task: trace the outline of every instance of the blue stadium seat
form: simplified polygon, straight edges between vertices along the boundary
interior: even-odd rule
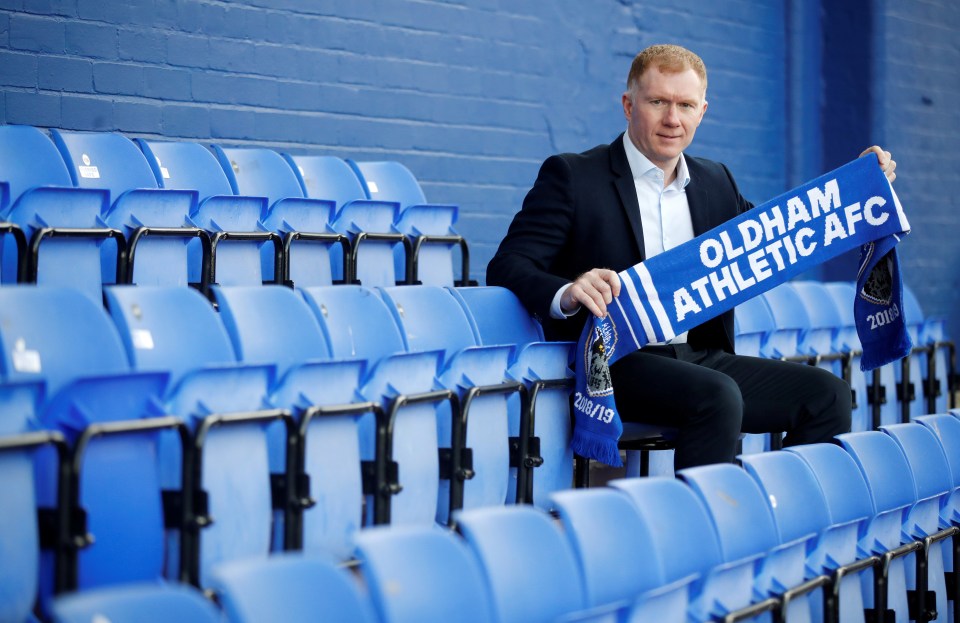
[[[916,383],[918,377],[923,385],[914,387],[918,400],[911,404],[911,418],[925,413],[941,413],[947,411],[950,388],[949,380],[951,372],[950,366],[952,343],[945,341],[942,320],[925,316],[917,298],[910,287],[905,285],[903,289],[904,318],[914,346],[910,361],[912,382]],[[918,373],[913,370],[914,364],[919,367]]]
[[[443,361],[438,377],[443,387],[457,393],[460,408],[452,410],[449,404],[440,405],[437,422],[440,447],[450,451],[449,463],[441,469],[452,476],[441,480],[437,508],[437,522],[447,523],[452,510],[502,504],[507,501],[510,477],[510,443],[508,395],[520,393],[523,384],[506,378],[514,347],[507,345],[479,346],[463,308],[446,289],[434,286],[400,286],[381,290],[384,299],[391,311],[409,352],[443,351]],[[454,459],[463,476],[473,475],[465,480],[454,473]]]
[[[354,279],[369,287],[390,286],[407,281],[407,254],[408,244],[394,226],[398,211],[397,202],[379,199],[371,200],[352,169],[343,159],[327,156],[294,156],[283,154],[301,184],[305,196],[317,200],[331,201],[333,206],[330,222],[335,231],[350,238],[351,263]],[[361,245],[364,250],[361,257],[360,251]]]
[[[385,303],[375,292],[360,286],[330,286],[300,290],[323,330],[334,359],[364,359],[369,363],[359,392],[365,399],[378,405],[378,413],[366,413],[359,418],[361,460],[373,462],[375,475],[367,510],[369,523],[418,524],[433,524],[436,513],[440,469],[436,415],[439,403],[456,399],[453,391],[441,389],[436,379],[442,355],[440,351],[405,353],[403,339]]]
[[[199,237],[207,245],[209,241],[204,231],[190,225],[187,219],[197,204],[197,190],[160,190],[155,177],[141,151],[131,140],[117,133],[94,133],[51,130],[52,137],[64,160],[74,185],[81,188],[102,188],[109,191],[111,205],[101,218],[106,225],[123,233],[128,245],[125,278],[128,283],[155,285],[187,285],[190,274],[186,245],[191,239]]]
[[[123,276],[119,271],[116,244],[126,245],[119,231],[106,228],[100,217],[109,208],[109,193],[103,190],[73,188],[72,180],[63,159],[51,140],[39,130],[32,126],[0,126],[0,177],[7,191],[0,219],[17,225],[25,238],[20,244],[32,243],[33,250],[28,254],[24,246],[22,260],[16,260],[17,242],[8,235],[0,237],[3,283],[11,283],[18,280],[49,285],[67,285],[80,288],[95,301],[101,301],[101,284],[121,280]],[[101,269],[101,247],[104,252],[104,264]],[[115,241],[104,246],[104,241],[111,238]],[[38,261],[42,252],[43,262]]]
[[[362,162],[348,161],[361,181],[369,199],[397,202],[400,207],[395,224],[397,230],[407,237],[410,252],[405,260],[396,248],[395,259],[398,273],[404,267],[412,282],[440,286],[469,286],[469,250],[465,239],[457,233],[454,227],[458,217],[458,206],[446,204],[428,204],[420,185],[410,170],[397,161]],[[460,260],[460,279],[456,278],[454,247],[459,248]]]
[[[902,409],[901,422],[907,422],[914,417],[934,412],[928,409],[925,393],[926,370],[929,366],[928,355],[932,351],[919,341],[924,321],[924,317],[918,301],[908,286],[904,286],[903,303],[904,308],[901,312],[909,335],[913,344],[913,349],[909,356],[893,365],[898,385],[898,398]]]
[[[351,246],[345,233],[333,231],[332,224],[336,215],[336,204],[332,201],[307,197],[296,173],[279,154],[271,150],[259,148],[225,148],[214,144],[213,148],[235,194],[262,196],[268,198],[269,208],[261,220],[266,228],[279,234],[283,239],[286,259],[285,278],[303,287],[331,284],[336,281],[350,281],[352,268],[350,264]]]
[[[162,578],[164,549],[163,512],[159,468],[154,458],[157,431],[182,426],[176,418],[164,417],[156,405],[168,382],[167,372],[132,373],[117,332],[102,307],[77,290],[23,286],[0,288],[0,377],[11,382],[45,382],[45,397],[38,417],[41,428],[60,431],[73,445],[70,463],[71,514],[86,516],[85,524],[76,521],[70,528],[74,546],[64,561],[67,577],[64,588],[87,588],[124,581]],[[42,507],[56,507],[58,478],[54,465],[40,459],[37,468],[37,502]]]
[[[22,622],[33,620],[31,612],[38,598],[40,578],[41,539],[38,527],[41,510],[37,503],[35,475],[35,455],[38,448],[54,444],[62,457],[66,454],[62,435],[55,432],[33,432],[15,435],[9,434],[0,435],[0,505],[4,510],[0,515],[0,551],[3,555],[4,564],[0,568],[0,620]],[[65,508],[56,515],[58,523],[66,521]],[[0,386],[0,397],[4,397],[7,392],[5,387]],[[66,483],[59,482],[58,488]],[[58,567],[55,571],[64,571]]]
[[[807,552],[808,579],[823,574],[830,576],[826,604],[832,611],[832,617],[826,620],[841,621],[864,621],[861,579],[855,573],[872,564],[857,555],[858,530],[868,516],[849,518],[836,522],[832,520],[825,495],[811,467],[797,454],[789,452],[766,452],[752,455],[739,457],[745,470],[751,475],[760,487],[772,512],[781,543],[790,542],[812,532],[818,536]],[[810,603],[815,622],[824,621],[823,602],[815,600]],[[853,473],[855,484],[863,484],[858,473]],[[843,474],[836,474],[833,479],[843,479]]]
[[[265,560],[244,560],[221,564],[212,570],[210,583],[229,623],[259,623],[267,621],[282,621],[286,623],[304,623],[316,621],[335,623],[372,623],[376,620],[367,601],[361,593],[356,581],[347,570],[337,567],[331,560],[321,557],[290,553],[275,555]]]
[[[806,363],[810,356],[801,350],[801,340],[803,333],[810,329],[810,320],[802,301],[799,295],[788,282],[762,293],[776,324],[776,330],[768,337],[768,353],[771,358],[781,359]]]
[[[855,461],[868,487],[873,503],[874,515],[868,523],[860,546],[870,554],[888,559],[885,593],[876,586],[865,589],[868,604],[873,597],[876,609],[893,609],[898,623],[908,620],[908,574],[905,566],[917,564],[915,553],[923,545],[914,539],[915,532],[908,521],[913,507],[918,500],[916,487],[907,458],[892,437],[880,431],[866,431],[841,435],[835,438]]]
[[[690,586],[688,614],[691,621],[700,622],[712,621],[757,605],[753,591],[754,574],[753,570],[759,559],[755,556],[737,560],[727,558],[721,549],[717,533],[702,501],[689,486],[674,478],[656,476],[644,478],[628,478],[611,480],[608,484],[628,494],[644,524],[651,533],[653,547],[664,568],[665,580],[670,584],[694,576],[694,580]],[[777,601],[770,599],[763,604],[767,608],[776,607]]]
[[[267,199],[263,197],[239,196],[234,194],[222,169],[212,153],[200,144],[187,142],[166,142],[135,139],[148,162],[161,189],[197,190],[199,202],[187,217],[191,225],[203,229],[210,235],[211,253],[210,281],[227,285],[253,285],[265,282],[280,282],[283,278],[283,250],[279,235],[264,228],[260,223],[261,215],[267,211]],[[201,244],[194,240],[191,244],[191,269],[200,265]],[[200,281],[199,271],[191,276],[191,281]],[[261,262],[261,247],[269,261]]]
[[[496,620],[485,580],[477,560],[462,541],[451,533],[424,526],[391,527],[366,529],[357,536],[357,557],[359,568],[381,622],[386,623],[418,623],[422,621],[460,621],[472,623],[491,623]]]
[[[266,426],[286,418],[285,411],[263,408],[274,373],[274,366],[238,364],[227,333],[209,302],[195,289],[175,287],[115,286],[105,289],[107,305],[123,340],[127,355],[136,370],[170,370],[171,386],[163,401],[168,411],[185,419],[192,432],[190,455],[192,466],[189,474],[192,499],[206,498],[206,508],[195,508],[183,537],[187,539],[185,566],[188,578],[204,586],[211,567],[219,562],[251,556],[266,556],[270,550],[272,510],[271,470]],[[288,431],[272,429],[273,445],[279,448],[273,473],[286,474],[285,452]],[[168,464],[164,477],[175,483],[183,477],[174,464]],[[173,452],[166,452],[160,459],[180,458]]]
[[[537,620],[544,621],[559,620],[563,618],[594,620],[586,615],[588,606],[581,582],[574,553],[559,528],[545,511],[525,505],[473,509],[456,513],[454,518],[457,528],[478,560],[489,589],[495,617],[501,623],[518,623]],[[602,609],[598,613],[615,613],[617,604]]]
[[[856,291],[854,284],[847,282],[832,282],[824,285],[830,294],[841,317],[841,329],[837,336],[838,350],[850,353],[851,385],[856,393],[852,429],[855,432],[877,428],[882,424],[891,424],[899,421],[899,414],[893,365],[883,366],[866,375],[860,368],[860,359],[862,347],[856,327],[853,311],[853,307]]]
[[[632,501],[622,492],[612,488],[593,488],[553,493],[552,497],[566,535],[577,559],[588,607],[595,608],[611,604],[623,603],[621,610],[628,620],[654,620],[664,623],[686,623],[689,597],[689,585],[696,577],[692,575],[673,582],[667,582],[662,561],[649,527],[645,525]]]
[[[917,492],[917,499],[904,522],[905,532],[913,538],[924,543],[918,555],[926,558],[927,578],[913,577],[912,568],[908,569],[908,583],[933,592],[936,598],[933,602],[927,597],[926,608],[944,615],[948,612],[947,601],[947,586],[945,574],[944,550],[951,543],[944,540],[953,538],[959,528],[942,524],[942,509],[946,507],[954,489],[950,466],[942,444],[932,430],[917,422],[882,427],[883,431],[894,438],[907,459]]]
[[[842,317],[834,302],[833,298],[823,283],[812,281],[794,281],[789,284],[799,296],[809,319],[809,328],[802,333],[799,349],[810,356],[814,364],[827,370],[839,377],[847,379],[847,372],[844,362],[846,358],[837,348],[836,338],[841,330]]]
[[[770,335],[776,331],[776,325],[765,298],[759,295],[735,307],[736,333],[736,352],[741,355],[760,357],[768,357],[768,340]],[[769,434],[745,434],[741,440],[742,453],[754,453],[769,450],[771,445]]]
[[[803,525],[802,529],[778,531],[772,512],[760,487],[745,471],[732,464],[714,464],[681,470],[677,475],[693,489],[705,506],[717,533],[722,556],[727,560],[738,560],[746,558],[759,558],[753,586],[762,598],[783,598],[788,589],[796,589],[807,580],[805,570],[807,549],[813,545],[817,532],[808,525]],[[786,621],[811,621],[811,611],[809,594],[800,593],[780,608]]]
[[[304,299],[289,288],[278,286],[213,288],[222,318],[240,362],[251,364],[276,364],[278,377],[270,389],[271,405],[291,412],[299,425],[297,472],[305,474],[307,479],[298,495],[300,516],[294,519],[303,525],[287,526],[299,540],[294,546],[309,552],[329,552],[344,560],[353,553],[353,536],[362,523],[363,491],[357,419],[360,413],[373,410],[372,404],[362,400],[358,393],[365,369],[365,360],[332,360],[329,347],[317,321]]]
[[[541,508],[551,508],[550,492],[569,488],[573,478],[574,457],[569,443],[572,432],[569,398],[572,385],[572,376],[569,366],[573,344],[562,342],[545,342],[541,328],[511,291],[499,287],[468,287],[449,290],[465,309],[479,343],[485,345],[516,345],[509,376],[526,384],[528,395],[527,405],[522,406],[517,398],[511,398],[509,433],[516,438],[519,467],[513,468],[508,498],[533,504]]]
[[[196,589],[185,585],[171,584],[136,584],[65,595],[56,600],[53,610],[53,623],[165,623],[171,621],[181,621],[193,623],[219,623],[221,618],[217,608]]]
[[[960,526],[960,419],[950,414],[935,414],[921,417],[915,420],[930,429],[937,437],[943,448],[950,468],[951,480],[951,492],[946,501],[942,503],[940,511],[941,527]],[[960,539],[954,535],[952,547],[943,547],[944,566],[953,585],[946,590],[955,595],[959,594],[957,583],[960,578],[955,572],[954,562],[957,558],[957,552],[960,548]],[[956,610],[956,597],[949,602],[950,610],[946,619],[953,622]]]

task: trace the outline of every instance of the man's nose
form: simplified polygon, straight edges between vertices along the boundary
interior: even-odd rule
[[[664,119],[664,123],[670,126],[676,126],[680,124],[679,119],[679,112],[677,106],[674,104],[672,104],[667,107]]]

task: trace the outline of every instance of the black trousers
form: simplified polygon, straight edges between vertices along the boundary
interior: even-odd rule
[[[784,446],[830,441],[833,436],[850,431],[852,403],[849,384],[824,370],[803,364],[729,354],[719,349],[695,350],[688,343],[664,346],[649,346],[619,360],[610,367],[617,408],[623,420],[679,428],[675,453],[675,469],[734,460],[740,433],[785,432]]]

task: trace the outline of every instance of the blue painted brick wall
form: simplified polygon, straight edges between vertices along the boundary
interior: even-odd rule
[[[393,1],[222,0],[0,0],[0,122],[84,130],[118,130],[134,136],[265,146],[286,151],[330,154],[362,160],[397,159],[413,170],[431,201],[461,204],[460,230],[471,242],[474,276],[482,280],[484,268],[545,157],[557,151],[580,151],[614,138],[625,126],[619,101],[631,59],[640,48],[656,42],[679,42],[699,52],[710,68],[709,109],[690,153],[720,159],[731,167],[747,197],[759,202],[789,187],[788,140],[795,159],[807,149],[804,137],[788,133],[789,16],[786,0],[677,0],[669,5],[625,0],[560,1],[547,4],[530,0]],[[920,252],[926,242],[943,242],[956,205],[957,173],[946,167],[959,125],[950,105],[957,88],[957,9],[944,0],[863,0],[875,4],[876,40],[886,45],[876,67],[874,138],[895,148],[904,174],[897,185],[918,229],[903,254],[925,307],[942,314],[950,310],[956,293],[956,250],[936,257]],[[820,92],[821,84],[800,85]]]
[[[957,44],[960,31],[960,5],[950,1],[910,0],[878,1],[874,47],[883,67],[876,79],[876,91],[872,94],[874,136],[892,149],[898,163],[896,187],[914,231],[900,246],[904,276],[916,293],[926,314],[947,317],[950,336],[960,338],[960,202],[960,159],[956,154],[956,146],[960,140],[960,111],[955,104],[960,98],[960,49]]]

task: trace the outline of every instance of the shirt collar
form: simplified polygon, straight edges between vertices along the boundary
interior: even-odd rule
[[[654,164],[636,148],[629,136],[628,132],[624,132],[623,137],[624,146],[628,162],[634,179],[638,179],[659,171],[659,168]],[[676,187],[679,190],[685,189],[690,181],[689,171],[683,153],[681,153],[678,161],[677,172],[677,177],[671,185]]]

